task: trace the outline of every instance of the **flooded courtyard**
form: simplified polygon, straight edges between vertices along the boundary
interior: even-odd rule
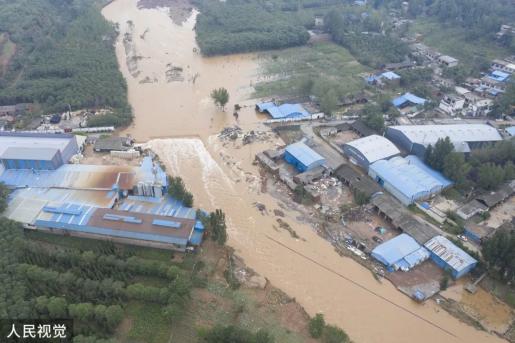
[[[228,242],[253,270],[264,276],[274,285],[296,299],[310,315],[323,311],[327,320],[345,329],[355,342],[475,342],[501,342],[499,338],[464,324],[430,301],[422,305],[412,301],[387,282],[379,283],[370,272],[352,260],[340,257],[329,243],[318,236],[310,226],[297,220],[298,213],[288,210],[271,195],[261,192],[259,171],[252,163],[257,152],[280,143],[279,138],[247,144],[223,144],[216,135],[222,128],[237,124],[244,130],[266,130],[248,98],[252,91],[252,85],[259,77],[259,62],[256,55],[250,54],[211,58],[204,58],[198,53],[193,29],[197,13],[193,13],[182,25],[175,24],[164,9],[139,9],[136,0],[116,0],[103,9],[104,17],[118,25],[120,33],[116,48],[119,64],[128,84],[129,101],[134,109],[134,124],[125,131],[157,153],[169,172],[181,176],[195,196],[195,206],[210,210],[221,208],[226,212],[230,237]],[[215,107],[209,95],[212,88],[227,87],[231,97],[226,112]],[[292,238],[288,232],[277,229],[277,218],[273,214],[273,209],[281,209],[285,214],[283,220],[293,227],[300,238]],[[244,106],[238,118],[233,117],[232,108],[237,103]],[[256,202],[265,205],[269,213],[263,213],[255,207]]]

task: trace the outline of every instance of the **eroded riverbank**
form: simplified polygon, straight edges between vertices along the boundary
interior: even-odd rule
[[[257,57],[251,54],[203,59],[197,52],[193,28],[195,21],[195,13],[181,26],[175,25],[164,11],[152,9],[137,9],[136,0],[116,0],[102,11],[106,18],[119,24],[121,37],[116,47],[120,67],[128,82],[129,100],[135,112],[134,125],[126,131],[140,141],[151,140],[146,144],[159,155],[169,171],[182,177],[195,196],[195,205],[206,209],[223,208],[227,215],[230,238],[229,243],[251,268],[267,278],[277,287],[296,299],[312,315],[319,311],[324,313],[328,321],[344,328],[356,342],[494,342],[502,340],[460,322],[431,302],[421,305],[415,303],[400,293],[389,283],[378,283],[368,271],[352,260],[340,257],[329,243],[320,238],[309,226],[297,220],[297,212],[286,211],[284,220],[293,227],[301,239],[293,239],[287,231],[276,230],[277,220],[272,214],[264,215],[255,206],[256,201],[263,204],[270,210],[284,208],[270,195],[260,192],[260,178],[258,170],[252,163],[255,153],[280,141],[258,142],[243,146],[225,146],[214,136],[221,128],[237,123],[231,111],[221,112],[212,104],[209,94],[214,87],[226,87],[231,95],[229,110],[236,103],[247,103],[243,100],[249,95],[258,70]],[[121,40],[132,24],[132,42],[139,74],[134,78],[127,66],[126,50]],[[264,129],[250,105],[241,111],[238,124],[245,130]],[[167,75],[170,65],[181,68],[182,80],[168,80]]]

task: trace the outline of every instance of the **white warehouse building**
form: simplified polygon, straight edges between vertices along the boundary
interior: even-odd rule
[[[390,141],[382,136],[376,135],[371,135],[343,144],[343,150],[353,164],[356,164],[368,171],[369,165],[377,161],[391,158],[400,154],[399,149]]]

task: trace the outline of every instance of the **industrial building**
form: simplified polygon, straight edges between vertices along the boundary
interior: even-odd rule
[[[284,119],[299,118],[308,117],[311,115],[299,104],[283,104],[278,106],[272,102],[266,102],[264,103],[260,103],[256,105],[256,110],[262,113],[267,113],[274,119]]]
[[[502,140],[502,138],[496,129],[486,124],[452,124],[448,125],[409,125],[391,126],[386,129],[386,137],[408,153],[416,155],[422,158],[428,145],[435,145],[438,139],[444,139],[448,137],[454,145],[455,151],[460,152],[469,152],[474,149],[480,148],[488,144]]]
[[[485,225],[479,224],[473,222],[469,222],[464,224],[464,230],[463,234],[469,239],[475,243],[480,244],[494,233],[494,229]]]
[[[143,158],[140,166],[67,164],[70,158],[78,152],[77,140],[71,135],[8,133],[0,133],[0,145],[2,164],[0,164],[0,180],[13,190],[8,199],[8,207],[4,214],[7,218],[21,222],[26,229],[45,230],[49,232],[136,245],[183,251],[189,246],[195,246],[201,243],[204,232],[203,226],[196,218],[196,210],[184,207],[182,203],[166,195],[168,182],[167,176],[163,169],[148,156]]]
[[[398,156],[388,160],[379,160],[370,165],[369,170],[369,176],[406,206],[411,204],[417,200],[426,199],[435,194],[452,185],[452,182],[448,180],[439,173],[426,166],[419,158],[413,155],[410,155],[405,158]]]
[[[66,163],[70,161],[71,157],[79,152],[79,148],[76,141],[75,136],[64,134],[49,134],[29,133],[7,132],[0,132],[0,159],[2,164],[5,169],[55,170]]]
[[[74,236],[111,241],[126,244],[146,246],[181,251],[185,251],[187,246],[195,231],[203,231],[203,226],[197,224],[195,220],[182,218],[140,213],[133,213],[105,208],[95,208],[77,204],[63,203],[55,206],[46,205],[34,222],[34,226],[41,229]]]
[[[412,237],[404,233],[379,245],[372,251],[371,255],[376,259],[385,265],[390,272],[398,270],[407,271],[419,264],[428,259],[430,255],[429,251],[417,243]]]
[[[431,258],[437,265],[446,270],[450,271],[453,278],[457,279],[463,276],[472,270],[477,265],[477,261],[460,248],[444,237],[440,235],[434,237],[423,245],[430,251]]]
[[[322,166],[325,162],[325,158],[309,147],[305,143],[301,142],[297,142],[286,147],[284,157],[285,161],[292,165],[300,172],[305,172],[314,169],[315,167]]]
[[[394,144],[384,137],[375,134],[352,141],[351,141],[343,145],[343,150],[351,162],[360,166],[368,171],[369,165],[379,160],[388,159],[398,155],[401,153]]]

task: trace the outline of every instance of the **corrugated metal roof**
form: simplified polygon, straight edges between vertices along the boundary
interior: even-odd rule
[[[103,209],[80,205],[65,203],[61,204],[55,204],[56,211],[41,211],[35,222],[36,226],[52,228],[57,228],[100,235],[133,239],[179,244],[186,244],[190,237],[196,220],[180,218],[173,218],[174,222],[180,223],[180,227],[174,228],[164,227],[160,225],[155,225],[153,221],[169,221],[170,217],[165,217],[141,213],[134,213],[109,209]],[[131,217],[131,219],[123,219]]]
[[[377,246],[372,252],[372,256],[387,266],[392,266],[396,269],[408,270],[425,260],[429,257],[429,252],[421,246],[410,236],[404,233]]]
[[[286,151],[296,158],[300,162],[305,166],[309,166],[320,161],[325,161],[324,157],[323,157],[309,147],[303,142],[297,142],[286,147]]]
[[[445,261],[449,267],[453,268],[455,271],[459,272],[465,269],[471,265],[477,263],[477,261],[456,245],[446,238],[442,236],[436,236],[424,244],[426,248]]]
[[[257,105],[259,110],[262,112],[266,111],[275,119],[289,118],[298,117],[306,117],[310,114],[299,104],[284,104],[277,106],[272,103],[263,103]]]
[[[422,167],[423,163],[415,156],[411,156],[404,158],[399,156],[388,160],[379,160],[370,165],[369,170],[373,172],[408,198],[416,200],[420,195],[428,195],[439,191],[449,186],[453,183],[442,176],[442,175],[426,166]]]
[[[58,149],[62,152],[70,142],[76,138],[72,135],[62,134],[47,134],[29,133],[7,132],[0,132],[0,156],[9,148],[36,148],[38,149],[43,148]]]
[[[451,124],[447,125],[407,125],[391,126],[386,130],[397,130],[405,135],[411,142],[421,144],[426,146],[430,144],[434,145],[438,139],[448,137],[453,142],[472,142],[495,141],[503,140],[502,138],[496,129],[486,124]]]
[[[139,182],[151,183],[156,182],[165,187],[167,183],[166,173],[159,167],[154,165],[151,158],[147,157],[143,161],[141,167],[127,166],[88,165],[76,164],[66,164],[55,170],[6,170],[0,176],[0,181],[14,187],[53,188],[82,189],[110,190],[116,187],[122,190],[130,190]]]
[[[396,107],[399,107],[408,102],[412,103],[416,105],[423,105],[427,100],[408,92],[392,100],[392,104]]]
[[[386,159],[401,153],[396,146],[389,140],[381,136],[375,134],[365,137],[346,143],[348,145],[356,149],[371,163],[382,159]]]
[[[163,216],[185,218],[193,219],[196,217],[196,213],[195,209],[183,206],[181,202],[170,197],[166,196],[161,199],[137,196],[129,196],[119,207],[120,210],[142,213],[154,214]]]
[[[33,147],[29,148],[23,147],[9,147],[0,155],[0,159],[30,160],[48,161],[53,159],[55,155],[60,151],[56,148],[43,148]]]
[[[401,77],[397,74],[391,71],[389,71],[382,73],[380,76],[389,80],[391,80],[400,79]]]

